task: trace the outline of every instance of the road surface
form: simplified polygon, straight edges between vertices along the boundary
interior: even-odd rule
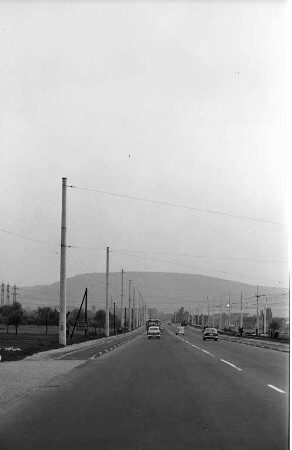
[[[92,448],[106,450],[122,449],[133,450],[149,450],[156,447],[161,450],[216,449],[284,450],[288,448],[288,363],[289,355],[285,353],[223,341],[216,342],[210,341],[203,342],[200,332],[187,329],[185,336],[176,337],[174,326],[165,329],[160,340],[148,340],[144,332],[129,342],[111,352],[98,356],[94,347],[61,357],[85,361],[67,373],[55,378],[45,385],[5,406],[0,415],[0,450],[28,449],[47,450]]]

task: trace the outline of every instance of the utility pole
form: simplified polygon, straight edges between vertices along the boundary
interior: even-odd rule
[[[263,332],[265,335],[267,331],[267,327],[266,312],[266,304],[264,305],[263,314]],[[267,296],[266,298],[266,303],[267,301]]]
[[[67,178],[62,178],[62,204],[61,227],[61,240],[60,263],[60,297],[59,320],[59,344],[66,346],[66,251],[67,247],[66,242],[66,236],[67,228],[66,230],[67,196]]]
[[[241,303],[241,308],[240,323],[240,328],[243,328],[243,300],[242,291],[241,293],[241,297],[240,295]]]
[[[133,285],[133,329],[136,329],[136,303],[135,292],[135,288]]]
[[[1,288],[1,300],[0,305],[3,306],[4,304],[5,290],[5,286],[3,282],[2,281]]]
[[[142,294],[141,293],[142,304],[142,308],[141,313],[142,311],[142,321],[141,325],[144,325],[146,321],[146,311],[144,299]]]
[[[7,286],[6,297],[6,304],[9,305],[10,301],[10,286],[8,282]]]
[[[86,323],[85,336],[85,341],[87,338],[87,322],[88,314],[87,316],[88,304],[88,289],[86,286],[85,295],[85,310],[84,319]]]
[[[141,326],[141,293],[139,290],[139,300],[138,315],[138,327]]]
[[[231,322],[230,321],[230,310],[231,306],[230,299],[230,292],[229,294],[229,298],[228,309],[229,307],[228,314],[228,328],[230,329]]]
[[[214,297],[213,302],[213,327],[215,327],[215,303],[216,301]]]
[[[124,312],[124,288],[123,284],[124,280],[124,271],[122,268],[121,273],[121,328],[124,328],[125,317]]]
[[[143,297],[142,296],[143,300],[143,325],[147,324],[146,323],[147,318],[146,317],[147,311],[146,304]]]
[[[115,316],[116,318],[115,311],[115,301],[114,303],[114,320],[113,318],[114,324],[114,335],[115,333]]]
[[[200,325],[200,303],[198,303],[196,319],[196,325]]]
[[[210,306],[209,301],[208,301],[208,305],[207,316],[207,326],[209,326],[209,320]],[[207,301],[208,299],[208,298],[207,296]]]
[[[106,316],[105,320],[106,324],[105,335],[107,337],[109,337],[110,333],[109,326],[109,247],[107,247],[106,252]]]
[[[128,318],[129,322],[129,324],[128,328],[130,332],[132,329],[132,312],[131,295],[131,283],[132,283],[130,279],[129,281],[129,315],[128,313],[129,319]]]
[[[133,285],[133,329],[135,330],[137,327],[137,314],[136,297],[136,289]]]
[[[222,296],[221,296],[220,311],[219,325],[219,329],[222,330]]]
[[[139,319],[140,303],[140,292],[138,289],[137,291],[139,295],[138,298],[138,303],[136,309],[136,327],[137,329],[140,325],[139,324]]]
[[[259,304],[258,300],[260,296],[259,297],[258,290],[258,286],[257,284],[256,291],[256,296],[257,304],[256,309],[257,307],[256,314],[256,335],[258,335],[259,329]]]

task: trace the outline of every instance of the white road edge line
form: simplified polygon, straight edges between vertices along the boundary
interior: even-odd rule
[[[268,384],[268,388],[269,387],[281,393],[286,393],[286,392],[280,389],[275,386]]]
[[[239,371],[241,371],[243,370],[239,368],[233,364],[229,362],[222,359],[219,360],[229,365]]]

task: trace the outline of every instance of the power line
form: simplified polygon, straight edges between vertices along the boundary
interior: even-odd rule
[[[271,260],[259,259],[243,258],[225,257],[206,255],[181,254],[179,253],[168,253],[152,251],[126,250],[128,249],[115,249],[110,251],[110,253],[120,253],[124,254],[128,253],[131,254],[131,253],[155,255],[170,256],[179,257],[200,258],[213,259],[237,261],[262,262],[287,264],[287,261],[279,260]],[[71,245],[71,248],[81,249],[96,250],[103,251],[106,250],[96,247],[81,246]]]
[[[17,237],[27,240],[35,242],[52,246],[58,246],[58,245],[53,243],[53,242],[44,241],[32,238],[19,234],[11,232],[2,228],[0,228],[0,232],[1,232]]]
[[[85,266],[80,260],[78,261],[76,257],[73,255],[71,251],[68,251],[68,253],[74,260],[82,269],[83,270],[89,272],[89,271]],[[94,280],[95,283],[98,283],[94,285],[91,285],[91,287],[96,286],[98,284],[105,286],[105,283]],[[87,273],[83,274],[83,275],[91,279],[93,279],[93,276],[95,275],[85,274]]]
[[[264,223],[276,225],[281,226],[290,226],[283,223],[254,218],[253,217],[237,215],[224,212],[199,208],[183,205],[181,205],[165,202],[139,197],[120,194],[94,189],[87,188],[71,185],[66,186],[68,187],[85,191],[95,192],[100,194],[123,198],[150,203],[162,205],[179,208],[197,211],[207,213],[226,216],[236,218]]]

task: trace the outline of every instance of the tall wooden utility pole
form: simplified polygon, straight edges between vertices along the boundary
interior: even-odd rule
[[[209,328],[209,320],[210,308],[210,304],[207,296],[208,303],[207,316],[207,325]]]
[[[213,327],[215,327],[215,303],[216,301],[214,297],[213,302]]]
[[[257,302],[256,311],[256,335],[258,335],[259,331],[259,297],[260,297],[258,293],[258,286],[257,284],[256,291],[256,298]]]
[[[228,311],[228,328],[230,329],[231,322],[230,317],[230,311],[231,305],[230,301],[231,302],[230,298],[230,294],[229,295]]]
[[[243,300],[242,291],[241,293],[241,297],[240,295],[241,303],[241,308],[240,323],[240,328],[243,328]]]
[[[138,300],[138,304],[136,310],[136,327],[138,328],[140,325],[140,296],[141,294],[139,290],[138,293],[139,295]]]
[[[139,327],[141,323],[141,292],[139,291],[138,303],[137,314],[137,326]]]
[[[107,247],[106,252],[106,323],[105,336],[108,337],[109,337],[110,334],[109,329],[109,247]]]
[[[129,282],[129,305],[128,322],[128,328],[130,332],[132,329],[132,312],[131,295],[131,283],[132,283],[130,279]]]
[[[133,287],[133,329],[136,329],[136,306],[135,289],[137,288]]]
[[[66,346],[66,247],[66,223],[67,201],[67,178],[62,178],[62,198],[61,233],[61,241],[60,264],[60,301],[59,324],[59,344]]]
[[[267,330],[266,312],[266,304],[265,302],[264,306],[263,313],[263,333],[266,334]],[[266,302],[268,302],[267,301],[267,296],[265,301]]]
[[[222,328],[222,295],[221,298],[220,311],[219,326],[220,331]]]
[[[124,317],[125,317],[124,312],[124,284],[123,286],[124,278],[124,271],[122,268],[121,273],[121,328],[124,328],[124,324],[125,320]]]

